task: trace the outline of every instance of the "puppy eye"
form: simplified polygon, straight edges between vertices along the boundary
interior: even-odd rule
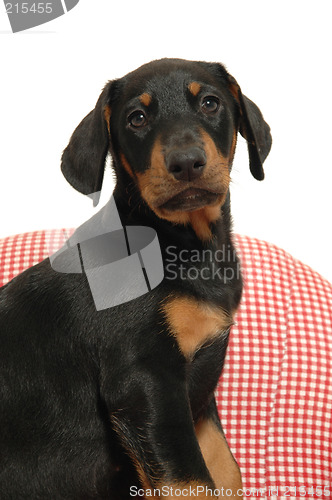
[[[147,122],[147,120],[146,116],[143,111],[139,110],[137,110],[130,114],[128,118],[128,122],[131,126],[135,128],[139,128],[145,126]]]
[[[201,107],[203,112],[206,114],[214,114],[219,108],[219,99],[213,96],[206,96],[202,101]]]

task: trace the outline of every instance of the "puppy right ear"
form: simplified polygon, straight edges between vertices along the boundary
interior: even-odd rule
[[[109,149],[110,143],[109,123],[111,112],[110,102],[113,82],[109,82],[105,87],[98,100],[95,107],[82,121],[75,130],[72,135],[68,145],[62,154],[61,165],[62,172],[67,181],[77,190],[83,194],[88,195],[92,195],[94,206],[98,204],[103,180],[106,157]]]
[[[250,170],[254,178],[258,180],[264,180],[264,175],[263,164],[270,151],[272,143],[272,139],[269,126],[265,121],[261,112],[257,105],[244,95],[243,95],[239,86],[235,79],[230,75],[228,75],[229,87],[231,92],[239,104],[240,110],[240,126],[239,130],[241,134],[247,141],[250,166]]]

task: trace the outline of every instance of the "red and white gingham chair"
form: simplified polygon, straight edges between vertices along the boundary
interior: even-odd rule
[[[232,330],[226,365],[217,390],[218,407],[228,441],[242,471],[245,495],[266,498],[329,498],[332,493],[332,286],[318,274],[277,247],[262,241],[242,236],[235,236],[235,243],[241,260],[245,283],[243,299]],[[49,249],[58,238],[59,247],[63,240],[63,231],[56,230],[27,233],[0,240],[0,286],[25,269],[37,263],[49,255]]]

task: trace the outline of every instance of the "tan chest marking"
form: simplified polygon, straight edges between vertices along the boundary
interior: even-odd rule
[[[163,309],[169,329],[175,337],[182,352],[187,358],[193,355],[197,349],[210,339],[212,340],[222,332],[227,330],[233,323],[232,317],[225,311],[221,308],[208,305],[191,298],[183,297],[178,298],[171,298],[163,305]]]

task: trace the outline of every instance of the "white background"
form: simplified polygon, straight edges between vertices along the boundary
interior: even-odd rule
[[[241,85],[243,92],[259,106],[272,129],[273,147],[265,165],[266,179],[261,183],[250,177],[245,140],[239,139],[233,171],[231,190],[235,231],[276,243],[332,281],[331,205],[332,171],[330,151],[331,147],[332,83],[331,58],[332,38],[330,1],[281,0],[173,1],[80,0],[79,4],[67,14],[47,24],[22,33],[12,34],[2,1],[0,7],[0,52],[1,56],[0,101],[0,237],[29,230],[77,226],[93,213],[91,202],[71,188],[62,176],[59,167],[61,153],[75,127],[94,106],[101,89],[107,80],[119,77],[154,58],[170,57],[223,62]],[[112,175],[108,173],[103,196],[106,201],[112,187]]]

